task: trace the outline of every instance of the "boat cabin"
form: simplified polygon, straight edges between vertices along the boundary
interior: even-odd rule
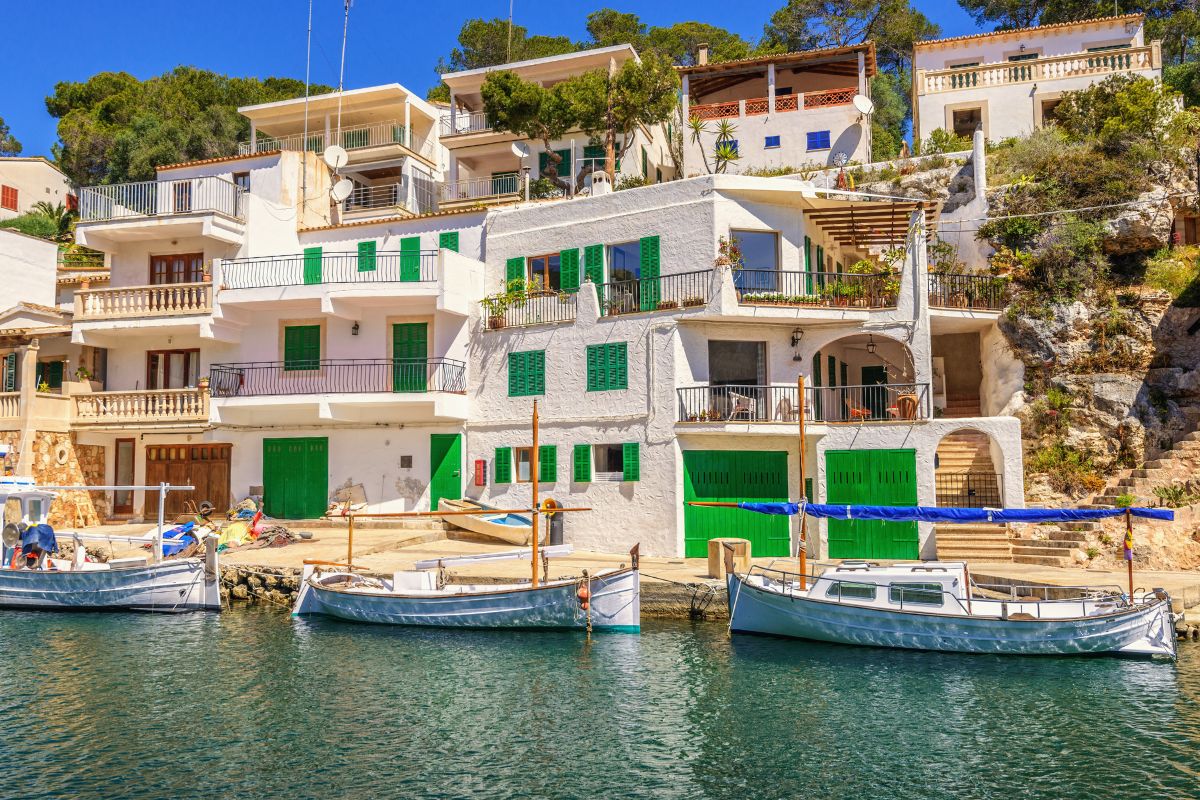
[[[844,602],[890,610],[906,610],[951,613],[965,613],[962,602],[968,600],[969,590],[965,565],[961,562],[924,562],[916,564],[875,565],[860,561],[846,561],[827,571],[815,580],[808,592],[808,598],[840,603]]]
[[[55,496],[54,492],[38,488],[32,478],[24,477],[5,476],[0,478],[0,504],[4,509],[2,524],[15,523],[22,523],[29,526],[46,523],[52,501]]]

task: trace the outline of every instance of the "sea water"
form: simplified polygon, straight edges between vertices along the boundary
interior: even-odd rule
[[[641,635],[438,631],[359,625],[318,618],[295,619],[269,608],[237,608],[227,613],[171,616],[0,612],[0,798],[298,798],[517,797],[540,798],[1102,798],[1200,797],[1200,645],[1182,645],[1178,664],[1105,658],[1013,658],[876,650],[729,634],[721,623],[646,622]]]

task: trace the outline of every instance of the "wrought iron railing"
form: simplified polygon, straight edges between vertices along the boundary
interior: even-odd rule
[[[679,422],[757,422],[798,423],[800,410],[797,389],[795,385],[765,385],[729,384],[677,388]],[[888,384],[884,385],[832,387],[810,387],[806,389],[805,420],[816,423],[851,423],[927,419],[930,415],[928,404],[928,384]]]
[[[623,314],[702,307],[709,302],[712,270],[700,270],[691,272],[666,274],[653,278],[644,278],[602,283],[596,286],[602,316],[613,316]]]
[[[998,508],[1003,505],[1000,490],[1000,476],[995,473],[976,471],[955,473],[935,473],[935,487],[938,506],[951,507],[982,508]]]
[[[819,307],[882,308],[896,306],[898,284],[896,279],[886,273],[869,274],[783,271],[773,270],[741,269],[734,272],[734,282],[740,303],[750,305],[804,306]]]
[[[463,180],[443,184],[441,188],[441,201],[445,203],[462,201],[495,199],[519,194],[521,190],[521,178],[517,173]]]
[[[681,387],[677,389],[679,422],[743,421],[754,422],[798,422],[797,386],[735,385],[711,385],[707,386]]]
[[[223,178],[209,176],[182,180],[140,182],[92,186],[81,189],[79,197],[80,221],[85,223],[144,217],[158,217],[203,212],[215,212],[240,220],[244,215],[243,188]]]
[[[1008,281],[1004,278],[982,275],[940,273],[930,273],[928,277],[929,281],[929,300],[931,307],[950,308],[999,310],[1005,306],[1008,294]]]
[[[426,359],[398,359],[296,359],[281,361],[213,364],[210,368],[210,391],[213,398],[222,398],[309,394],[466,392],[465,362],[442,358]]]
[[[304,285],[397,282],[433,282],[437,280],[437,250],[426,251],[365,253],[324,253],[317,259],[303,254],[233,259],[222,262],[221,288],[225,290]]]
[[[884,421],[908,421],[928,419],[932,416],[928,383],[899,383],[893,384],[857,385],[833,387],[810,387],[806,389],[807,399],[813,421],[829,423],[854,423]]]
[[[577,315],[577,294],[549,291],[531,291],[529,292],[494,296],[481,301],[489,330],[496,330],[508,327],[520,327],[568,322],[573,322]]]

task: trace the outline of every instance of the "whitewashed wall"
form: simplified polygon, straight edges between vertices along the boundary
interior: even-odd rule
[[[22,302],[54,307],[56,303],[56,274],[57,244],[9,229],[0,229],[0,280],[3,284],[3,297],[0,301],[0,312]]]

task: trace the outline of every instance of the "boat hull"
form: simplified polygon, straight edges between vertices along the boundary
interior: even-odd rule
[[[449,500],[444,498],[439,502],[438,511],[464,511],[478,509],[479,514],[455,514],[442,518],[447,522],[455,526],[482,536],[517,545],[528,546],[532,538],[532,524],[521,525],[505,524],[491,521],[488,517],[507,516],[513,515],[498,514],[484,506],[470,501],[458,500]],[[540,540],[547,540],[544,531]]]
[[[934,614],[888,610],[791,596],[750,584],[739,576],[729,575],[728,584],[731,607],[731,631],[766,634],[845,644],[949,652],[1036,655],[1118,654],[1175,656],[1173,617],[1168,598],[1122,612],[1100,616],[1068,619],[1020,620],[991,617]]]
[[[214,570],[207,574],[203,559],[175,559],[140,567],[114,569],[67,571],[22,570],[0,569],[0,608],[58,610],[131,610],[161,612],[220,609],[219,571]]]
[[[414,626],[468,628],[545,629],[587,629],[588,614],[580,605],[577,595],[579,581],[557,582],[535,589],[527,587],[498,587],[494,591],[480,585],[464,593],[393,594],[326,588],[312,578],[303,582],[293,611],[296,615],[319,614],[360,622]],[[595,576],[591,582],[591,623],[594,630],[637,632],[640,628],[640,584],[637,570],[626,569]]]

